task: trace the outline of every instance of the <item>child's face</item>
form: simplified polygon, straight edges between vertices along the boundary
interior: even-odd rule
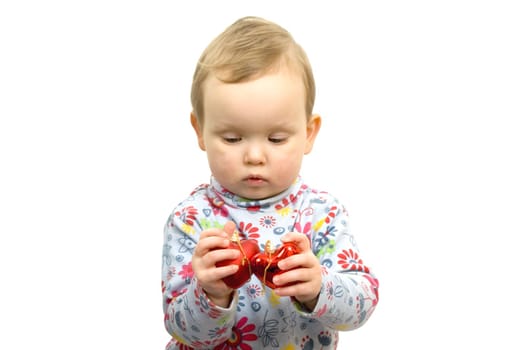
[[[305,97],[304,86],[299,75],[290,73],[286,68],[247,82],[232,84],[226,84],[213,77],[209,78],[204,84],[204,109],[205,121],[200,129],[195,118],[192,114],[192,123],[197,134],[200,148],[206,151],[212,174],[222,186],[239,196],[250,199],[261,199],[273,196],[283,191],[293,183],[300,171],[303,155],[310,152],[321,123],[320,117],[316,115],[307,120],[305,113]]]

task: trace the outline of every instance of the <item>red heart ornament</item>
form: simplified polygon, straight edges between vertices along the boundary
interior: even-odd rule
[[[227,286],[233,289],[237,289],[250,280],[252,273],[252,268],[250,263],[251,259],[255,254],[260,252],[259,246],[257,240],[253,239],[240,240],[238,234],[234,233],[227,249],[237,249],[242,253],[235,259],[224,260],[216,263],[216,267],[231,265],[236,265],[240,267],[234,274],[224,277],[223,280]]]
[[[268,240],[265,246],[265,250],[254,255],[251,260],[252,270],[259,280],[267,286],[273,289],[277,287],[273,282],[273,277],[282,273],[286,270],[281,270],[278,266],[279,261],[296,254],[300,252],[296,244],[289,242],[284,243],[276,249],[272,248]]]

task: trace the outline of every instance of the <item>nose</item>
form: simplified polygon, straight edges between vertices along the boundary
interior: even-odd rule
[[[252,142],[248,144],[245,150],[244,161],[246,164],[257,165],[264,164],[266,161],[264,146],[262,145],[258,142]]]

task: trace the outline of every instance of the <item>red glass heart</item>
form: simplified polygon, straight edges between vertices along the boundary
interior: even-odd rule
[[[257,240],[252,239],[239,240],[236,235],[230,242],[228,249],[235,249],[240,251],[242,253],[235,259],[224,260],[216,263],[217,267],[232,265],[237,265],[239,268],[236,273],[222,278],[226,285],[233,289],[237,289],[250,280],[252,273],[252,268],[250,263],[251,259],[255,254],[261,252]]]
[[[266,243],[265,250],[254,255],[251,260],[252,270],[261,282],[273,289],[277,287],[273,282],[274,276],[278,275],[286,271],[281,269],[278,266],[279,261],[291,256],[299,253],[299,250],[295,243],[289,242],[284,243],[276,249],[272,249],[269,242]]]

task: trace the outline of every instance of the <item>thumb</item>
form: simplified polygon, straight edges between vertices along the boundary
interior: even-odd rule
[[[234,222],[232,221],[228,221],[224,226],[223,228],[224,232],[228,234],[229,237],[231,237],[236,228],[236,226]]]

